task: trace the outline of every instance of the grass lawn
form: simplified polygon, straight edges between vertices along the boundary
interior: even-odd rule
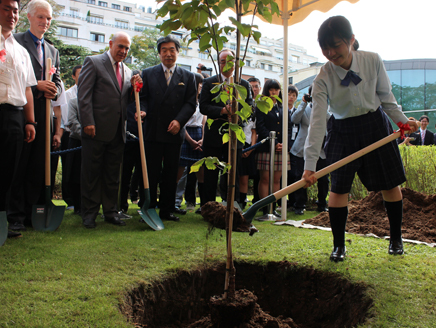
[[[138,222],[137,206],[132,204],[129,214],[134,216],[125,227],[117,227],[97,219],[97,228],[92,230],[85,229],[81,224],[81,218],[68,210],[58,231],[46,233],[31,231],[24,232],[22,238],[7,240],[4,246],[0,248],[0,327],[132,327],[117,309],[127,291],[144,282],[152,282],[172,274],[178,269],[188,269],[225,260],[225,232],[217,231],[207,238],[207,225],[200,216],[191,212],[181,218],[181,222],[164,222],[165,229],[157,232]],[[344,263],[333,263],[329,261],[332,239],[330,232],[273,225],[269,222],[254,222],[255,226],[261,231],[251,237],[246,233],[233,233],[233,246],[235,259],[239,261],[256,262],[280,261],[285,260],[318,269],[338,273],[354,282],[363,282],[370,286],[369,295],[374,301],[372,316],[362,327],[436,327],[436,249],[425,246],[405,244],[406,256],[388,256],[388,241],[351,235],[347,235],[347,257]],[[318,213],[307,211],[303,218],[314,217]],[[288,219],[297,219],[296,215],[289,213]]]

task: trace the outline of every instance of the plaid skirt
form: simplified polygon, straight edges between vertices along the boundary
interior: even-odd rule
[[[256,154],[257,169],[260,170],[264,170],[269,171],[270,167],[270,153],[261,152]],[[274,170],[275,172],[283,170],[282,169],[282,152],[276,152],[274,158]],[[287,153],[287,168],[288,172],[291,168],[290,159],[289,153]]]
[[[356,172],[362,182],[369,191],[389,190],[401,184],[406,181],[405,173],[398,147],[396,140],[395,140],[371,152],[336,170],[331,173],[331,191],[337,193],[342,194],[349,193]],[[364,115],[349,118],[341,120],[337,120],[332,116],[329,121],[327,127],[328,134],[326,139],[325,150],[328,165],[336,162],[368,146],[393,133],[393,128],[386,114],[380,108],[377,111],[368,113]]]
[[[204,157],[203,152],[198,150],[194,150],[186,139],[185,139],[182,145],[181,150],[181,154],[179,162],[179,166],[186,167],[186,166],[190,167],[194,163]],[[201,140],[202,136],[202,127],[186,127],[186,130],[190,137],[196,141]]]

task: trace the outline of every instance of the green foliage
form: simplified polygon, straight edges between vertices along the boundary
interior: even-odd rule
[[[130,68],[134,70],[135,69],[141,70],[159,64],[160,60],[157,48],[157,40],[164,35],[157,29],[146,28],[139,36],[135,36],[132,38],[131,47],[129,52],[129,56],[133,56],[135,59],[135,63],[129,65]]]

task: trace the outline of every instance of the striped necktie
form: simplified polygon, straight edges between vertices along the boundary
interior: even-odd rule
[[[165,76],[167,84],[168,86],[171,80],[172,75],[171,70],[166,69],[165,72]]]
[[[37,48],[38,60],[42,68],[44,67],[43,53],[42,49],[42,45],[41,40],[37,40],[36,42],[37,44]],[[42,74],[41,78],[43,81],[44,77],[44,70],[42,70]]]

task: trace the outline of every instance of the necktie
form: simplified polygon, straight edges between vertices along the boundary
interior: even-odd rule
[[[121,74],[120,69],[120,63],[118,62],[116,62],[116,75],[119,85],[121,91],[122,89],[122,87],[123,83]]]
[[[171,70],[167,70],[169,69],[165,70],[165,76],[167,84],[168,86],[171,80],[172,74],[171,75]]]
[[[345,86],[349,86],[351,80],[355,85],[358,85],[362,80],[356,73],[350,70],[349,70],[346,75],[344,79],[341,81],[341,85]]]
[[[41,40],[37,40],[37,49],[38,59],[41,66],[43,69],[44,65],[43,58],[43,54]],[[44,71],[42,68],[41,78],[42,79],[44,79]]]
[[[424,145],[425,134],[425,130],[421,130],[421,133],[422,145]]]

